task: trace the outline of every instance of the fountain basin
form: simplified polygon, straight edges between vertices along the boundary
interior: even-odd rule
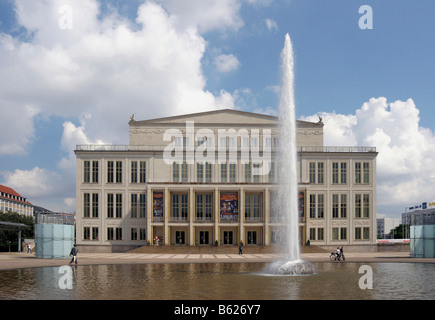
[[[278,261],[273,263],[266,268],[265,272],[270,274],[283,275],[310,275],[317,274],[317,269],[314,264],[300,259],[296,260],[286,261]]]

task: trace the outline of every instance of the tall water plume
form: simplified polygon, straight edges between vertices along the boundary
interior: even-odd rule
[[[298,197],[297,164],[296,127],[295,105],[294,96],[294,59],[292,43],[289,34],[286,34],[284,47],[281,54],[282,66],[282,88],[279,108],[280,114],[280,162],[279,185],[280,183],[278,198],[280,210],[282,212],[284,220],[287,226],[286,235],[286,248],[288,251],[288,260],[298,260],[300,253],[299,247],[298,206],[297,201]]]
[[[286,249],[287,259],[284,261],[279,261],[272,264],[268,267],[267,272],[277,274],[301,275],[314,274],[317,272],[316,268],[313,264],[300,260],[299,227],[298,199],[297,162],[296,125],[296,118],[294,92],[294,62],[293,47],[289,34],[285,35],[285,44],[281,55],[282,63],[282,88],[279,108],[280,114],[280,157],[279,161],[281,164],[279,170],[278,211],[286,228],[285,233],[281,239],[284,243]]]

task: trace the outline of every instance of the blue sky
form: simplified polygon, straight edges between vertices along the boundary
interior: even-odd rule
[[[352,0],[219,0],[164,0],[146,1],[0,0],[0,125],[3,129],[0,145],[0,183],[12,187],[35,204],[55,210],[75,211],[74,145],[90,143],[128,144],[128,119],[133,112],[137,120],[221,108],[233,108],[276,115],[279,101],[280,71],[280,56],[286,32],[291,36],[295,54],[295,91],[297,114],[300,119],[315,121],[321,114],[325,123],[325,144],[330,145],[367,145],[378,147],[378,216],[399,216],[405,206],[435,199],[432,189],[435,177],[432,173],[435,164],[434,107],[435,2],[428,0],[411,1],[407,0],[362,1]],[[373,29],[361,29],[359,7],[369,4],[373,13]],[[73,22],[72,28],[60,28],[60,19],[66,18]],[[64,5],[71,9],[71,17],[58,10]]]

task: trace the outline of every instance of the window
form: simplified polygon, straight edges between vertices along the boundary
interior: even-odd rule
[[[115,228],[115,240],[122,240],[122,228]]]
[[[97,227],[84,227],[83,230],[83,240],[98,240],[99,236],[99,228]]]
[[[83,180],[84,183],[90,183],[90,161],[84,161],[84,165]]]
[[[206,180],[206,182],[212,182],[212,164],[207,162],[206,162],[205,166],[206,170],[205,176]]]
[[[244,173],[245,173],[244,182],[251,182],[251,178],[252,174],[251,169],[251,163],[246,163],[244,167],[245,168]]]
[[[181,194],[175,193],[177,194],[172,194],[172,215],[171,220],[174,221],[187,221],[188,217],[188,195],[186,194]]]
[[[84,193],[83,196],[83,217],[85,218],[89,218],[90,216],[90,194],[88,193]]]
[[[176,240],[176,244],[183,245],[187,242],[184,241],[186,240],[185,237],[185,231],[177,231],[175,232]]]
[[[92,217],[94,218],[98,218],[99,204],[99,197],[98,193],[93,193],[92,196]]]
[[[122,194],[117,193],[119,194],[108,193],[107,196],[107,218],[122,218]]]
[[[198,161],[197,166],[197,182],[203,182],[204,180],[204,176],[203,171],[204,171],[203,167],[204,167],[203,163],[199,163]]]
[[[83,164],[83,182],[86,183],[98,183],[98,161],[89,161],[85,160]]]
[[[312,184],[324,184],[324,163],[322,162],[309,162],[309,182]]]
[[[261,194],[259,193],[246,193],[245,196],[245,221],[249,222],[250,221],[261,221],[261,209],[260,211],[261,206],[260,201],[261,203]]]
[[[131,240],[138,240],[138,235],[137,228],[131,228]]]
[[[137,161],[132,161],[131,164],[131,183],[136,183],[138,182],[137,175],[138,172]]]
[[[108,161],[107,164],[107,182],[110,183],[122,183],[122,161]]]
[[[369,240],[370,238],[370,228],[368,227],[356,227],[355,230],[355,240]]]
[[[332,240],[346,240],[347,238],[347,228],[342,228],[334,227],[336,228],[332,228]]]
[[[213,202],[212,204],[213,195],[212,193],[208,193],[206,194],[197,194],[196,197],[196,220],[199,221],[212,221],[212,212]]]
[[[139,230],[140,240],[142,240],[142,241],[146,240],[146,229],[144,228],[140,228]]]
[[[347,216],[347,195],[345,194],[333,194],[332,197],[332,218],[346,218]]]
[[[257,231],[247,231],[247,244],[257,244]]]
[[[230,182],[236,182],[236,165],[235,163],[231,163],[229,164],[230,170]]]
[[[188,182],[188,164],[185,162],[184,162],[180,165],[179,163],[175,162],[173,164],[173,174],[172,172],[173,178],[173,182],[180,182],[180,178],[181,178],[181,182]],[[181,168],[181,173],[180,171]]]
[[[355,165],[355,184],[369,184],[370,182],[370,167],[368,162],[360,163],[362,162],[356,162]]]
[[[227,163],[222,163],[220,166],[221,169],[220,174],[221,178],[221,182],[227,182]]]
[[[310,218],[316,218],[320,219],[324,218],[324,195],[322,194],[310,194],[309,198],[310,200]]]
[[[232,245],[233,243],[233,231],[223,231],[223,244],[226,245]]]
[[[131,194],[131,218],[146,218],[146,194],[139,194],[133,193],[135,194]]]
[[[333,162],[332,165],[332,183],[335,184],[346,184],[347,182],[347,163],[345,162]]]
[[[209,231],[200,231],[199,234],[199,244],[202,245],[206,245],[210,244],[209,239]]]
[[[355,194],[355,218],[369,218],[370,216],[370,195],[368,194]]]

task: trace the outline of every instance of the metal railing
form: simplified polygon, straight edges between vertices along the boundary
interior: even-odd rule
[[[163,151],[168,145],[76,145],[76,151],[106,151],[117,152],[140,151]],[[356,146],[298,146],[298,152],[310,152],[333,153],[372,153],[376,152],[376,147]],[[271,150],[279,150],[279,147],[271,147]],[[222,149],[216,147],[217,152]],[[240,148],[236,149],[239,150]],[[260,148],[261,151],[261,145]]]

